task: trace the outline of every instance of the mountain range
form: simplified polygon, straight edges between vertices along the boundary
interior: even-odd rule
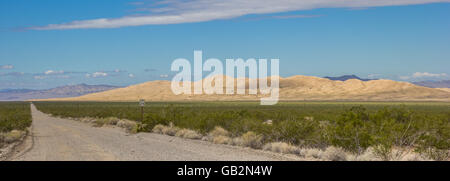
[[[76,85],[72,85],[62,86],[50,89],[43,90],[23,89],[4,89],[0,90],[0,101],[21,101],[31,99],[41,99],[54,98],[71,97],[75,97],[87,94],[105,91],[117,88],[119,88],[118,86],[102,85],[95,85],[80,84]]]
[[[450,80],[442,80],[440,81],[427,81],[413,82],[413,84],[414,84],[426,87],[437,88],[450,88]]]
[[[280,91],[279,99],[291,101],[300,100],[302,101],[306,100],[319,101],[323,100],[354,101],[450,101],[450,89],[443,89],[431,88],[415,85],[411,83],[388,80],[378,80],[364,81],[357,79],[350,79],[343,81],[336,81],[318,77],[298,75],[279,79]],[[205,94],[195,95],[174,95],[171,89],[171,81],[152,81],[144,83],[97,93],[89,94],[83,96],[71,98],[49,99],[56,101],[136,101],[140,99],[144,99],[150,101],[229,101],[252,100],[258,100],[262,97],[268,97],[265,95],[248,95],[250,94],[239,95],[213,94],[209,95]],[[240,78],[245,80],[246,87],[248,87],[249,78]],[[233,87],[237,86],[236,80]],[[206,79],[212,79],[215,77],[210,77]],[[226,85],[225,77],[224,80],[224,85]]]
[[[327,77],[329,76],[323,77],[330,80],[340,81],[344,81],[352,79],[355,79],[363,81],[378,80],[376,79],[364,79],[359,77],[355,75],[342,75],[344,76],[334,77]]]

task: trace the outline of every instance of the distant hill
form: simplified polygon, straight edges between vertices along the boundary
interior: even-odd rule
[[[21,89],[6,89],[0,90],[0,101],[20,101],[32,99],[40,99],[55,98],[74,97],[81,96],[87,94],[106,91],[111,89],[120,88],[116,86],[104,85],[95,85],[79,84],[77,85],[71,85],[58,87],[50,89],[43,90]]]
[[[331,100],[354,101],[450,101],[450,91],[419,86],[406,82],[401,82],[390,80],[383,80],[363,81],[356,79],[352,79],[344,81],[335,81],[323,78],[299,75],[285,78],[280,78],[279,87],[280,85],[280,100],[287,100],[291,101],[296,100]],[[174,95],[171,90],[171,81],[152,81],[144,83],[98,93],[89,94],[78,97],[70,98],[49,99],[57,101],[136,101],[140,99],[144,99],[148,101],[214,101],[247,100],[258,100],[262,97],[268,97],[264,95],[223,95],[213,94],[209,95],[205,94],[195,95]],[[249,79],[245,78],[247,89]],[[226,80],[222,83],[226,84]]]
[[[344,81],[352,79],[355,79],[363,81],[378,80],[376,79],[363,79],[355,75],[342,75],[344,76],[334,77],[327,77],[329,76],[323,77],[330,80],[340,81]]]
[[[450,80],[443,80],[441,81],[427,81],[413,82],[413,84],[422,86],[426,87],[435,88],[450,88]]]

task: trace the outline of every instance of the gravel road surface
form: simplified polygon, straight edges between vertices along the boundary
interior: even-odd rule
[[[33,121],[31,135],[27,138],[22,146],[9,160],[37,160],[41,161],[52,160],[56,161],[71,160],[75,161],[106,160],[131,160],[188,161],[193,160],[197,161],[208,160],[243,160],[247,161],[256,160],[295,160],[300,158],[292,155],[285,155],[247,148],[214,144],[209,142],[197,140],[191,140],[151,133],[128,134],[120,128],[108,127],[93,127],[89,124],[66,119],[51,117],[39,111],[32,105],[32,111]]]

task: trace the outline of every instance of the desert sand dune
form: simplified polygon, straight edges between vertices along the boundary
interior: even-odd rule
[[[280,78],[280,100],[288,100],[292,101],[299,100],[331,100],[354,101],[450,101],[450,91],[446,89],[429,88],[415,85],[410,83],[390,80],[381,80],[361,81],[356,79],[352,79],[345,81],[335,81],[318,77],[297,75],[285,78]],[[50,101],[135,101],[141,99],[145,99],[149,101],[184,101],[188,100],[195,101],[236,100],[258,100],[262,97],[268,97],[268,95],[222,95],[215,94],[209,95],[204,94],[200,95],[174,95],[171,90],[171,81],[152,81],[144,83],[116,89],[103,92],[90,94],[78,97],[70,98],[46,99]],[[246,84],[248,89],[249,78],[245,78]],[[226,84],[225,77],[222,84]],[[235,88],[237,84],[235,80]]]

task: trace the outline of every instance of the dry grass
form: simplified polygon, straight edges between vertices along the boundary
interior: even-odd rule
[[[331,146],[323,150],[315,148],[300,148],[290,144],[282,142],[276,142],[268,143],[264,145],[263,140],[263,136],[251,131],[248,132],[239,137],[231,138],[229,132],[223,128],[218,126],[213,129],[208,135],[204,137],[196,131],[188,129],[182,129],[177,127],[170,123],[169,126],[159,124],[153,127],[152,132],[189,139],[201,139],[205,141],[210,141],[216,144],[227,144],[239,146],[250,147],[256,149],[262,149],[268,151],[286,154],[295,154],[304,158],[314,160],[345,161],[380,161],[384,160],[393,161],[427,161],[432,160],[420,154],[416,153],[411,150],[399,149],[394,149],[390,151],[388,157],[381,155],[371,146],[360,155],[355,155],[347,152],[340,148]],[[124,128],[129,132],[136,133],[138,125],[136,122],[128,120],[122,120],[112,117],[101,119],[87,118],[78,118],[77,121],[92,123],[99,126],[108,125],[115,125]],[[13,130],[12,132],[0,134],[0,142],[8,143],[15,142],[24,136],[27,133],[24,131]],[[308,119],[313,119],[312,117],[308,117]]]
[[[168,126],[167,126],[159,124],[153,127],[152,132],[162,134],[173,136],[175,136],[188,139],[201,139],[202,137],[203,136],[199,133],[193,130],[185,129],[181,129],[177,127],[176,127],[172,124],[171,124]]]
[[[331,146],[323,150],[315,148],[300,148],[290,144],[282,142],[276,142],[268,143],[263,146],[262,136],[250,131],[239,137],[231,138],[228,131],[220,127],[216,127],[207,136],[203,137],[203,141],[210,141],[216,144],[227,144],[239,146],[250,147],[256,149],[261,149],[273,152],[287,154],[294,154],[312,160],[342,161],[378,161],[383,160],[376,153],[372,147],[368,149],[360,155],[354,155],[340,148]],[[201,139],[202,135],[193,130],[185,129],[181,129],[170,124],[169,126],[159,125],[155,126],[152,131],[156,133],[180,137],[190,139]],[[392,153],[398,155],[389,160],[404,161],[416,161],[429,160],[418,154],[413,152],[409,152],[405,154],[400,154],[405,152],[393,150]]]
[[[404,154],[403,157],[402,157],[398,160],[395,161],[432,161],[432,159],[426,158],[423,156],[417,153],[411,152]]]
[[[202,137],[202,135],[197,132],[193,130],[185,129],[180,129],[175,135],[175,136],[189,139],[201,139]]]
[[[75,118],[75,120],[80,121],[84,123],[91,123],[95,121],[95,119],[89,117],[86,117],[82,118],[77,118],[79,119]]]
[[[136,122],[128,120],[122,119],[124,120],[119,120],[116,125],[117,126],[123,128],[125,128],[126,131],[130,133],[137,133],[137,128],[138,126]]]
[[[262,138],[263,138],[262,136],[255,133],[251,131],[248,132],[244,134],[240,137],[242,140],[242,146],[250,147],[256,149],[262,148],[263,144]]]
[[[229,136],[229,132],[223,128],[218,126],[217,126],[208,134],[213,137],[220,136]]]
[[[361,155],[349,155],[347,159],[350,161],[382,161],[382,160],[375,152],[373,147],[370,147],[364,151]]]
[[[418,153],[416,153],[411,149],[406,150],[404,149],[392,149],[388,158],[384,156],[377,154],[377,153],[373,147],[369,147],[367,150],[360,155],[348,155],[347,159],[350,161],[432,161],[432,159],[428,158],[425,156]]]
[[[104,118],[104,120],[105,124],[110,125],[117,125],[117,124],[120,120],[119,118],[111,117],[107,117],[109,118]]]
[[[26,135],[26,131],[14,130],[11,131],[6,133],[0,133],[0,144],[4,143],[9,144],[18,141],[24,136]]]
[[[231,138],[227,136],[219,135],[220,136],[216,136],[212,138],[212,142],[216,144],[230,144],[232,143],[232,139]]]
[[[163,130],[165,126],[160,124],[156,125],[155,125],[152,130],[153,133],[163,134],[162,130]]]
[[[322,150],[315,148],[305,148],[307,149],[302,149],[301,151],[301,155],[308,159],[309,158],[317,159],[321,159],[322,151]]]
[[[287,143],[281,142],[271,142],[273,143],[268,143],[263,146],[263,150],[275,152],[279,153],[290,154],[300,154],[300,150],[298,147],[291,145]]]
[[[202,140],[208,141],[212,141],[213,143],[220,144],[234,144],[234,143],[233,139],[229,137],[229,132],[221,127],[217,126],[206,136]]]
[[[173,126],[172,122],[169,126],[167,126],[159,124],[155,126],[152,130],[155,134],[156,133],[163,134],[172,136],[176,136],[177,132],[181,131],[180,130],[180,128]],[[180,134],[181,136],[181,133]]]
[[[176,134],[180,129],[180,128],[174,126],[173,123],[170,123],[169,126],[167,126],[163,127],[162,132],[164,134],[172,136],[175,136]]]
[[[325,151],[321,152],[319,155],[320,158],[325,160],[334,161],[346,161],[349,154],[344,151],[343,149],[331,146],[325,149]]]

